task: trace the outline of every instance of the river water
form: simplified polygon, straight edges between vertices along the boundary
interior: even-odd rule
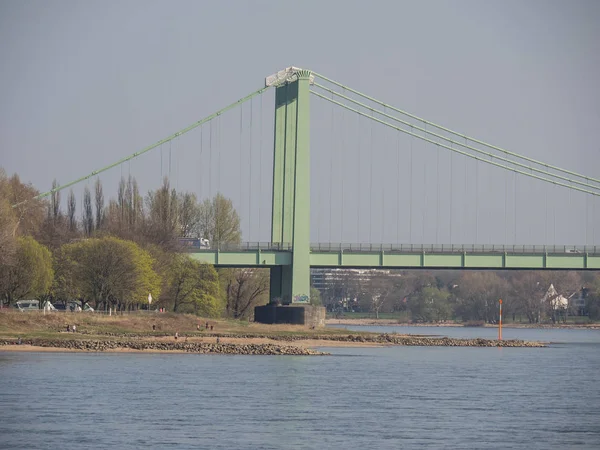
[[[326,348],[333,356],[248,356],[117,353],[20,353],[0,352],[0,448],[13,449],[253,449],[445,449],[600,449],[600,330],[520,330],[506,329],[503,336],[556,342],[548,348],[385,347],[381,348]],[[494,329],[438,328],[410,328],[408,333],[446,335],[460,337],[493,337]],[[406,332],[404,328],[359,327],[375,331]]]

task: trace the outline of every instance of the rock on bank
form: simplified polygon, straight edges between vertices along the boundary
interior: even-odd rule
[[[138,341],[81,340],[24,339],[20,344],[46,348],[54,348],[81,351],[101,352],[127,349],[137,351],[171,351],[204,354],[260,355],[326,355],[327,353],[305,348],[272,344],[245,344],[168,342]],[[0,346],[17,344],[18,341],[0,340]]]

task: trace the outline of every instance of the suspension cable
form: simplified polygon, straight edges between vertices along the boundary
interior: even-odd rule
[[[200,161],[200,173],[202,174],[202,170],[203,166],[202,164],[203,148],[203,126],[201,126],[200,129]],[[198,177],[198,183],[199,187],[198,196],[198,202],[202,202],[203,186],[203,182],[202,180],[203,176],[201,175],[202,176]],[[199,237],[201,236],[196,236]]]
[[[467,136],[419,117],[394,107],[381,101],[355,90],[315,72],[312,72],[314,76],[318,77],[325,81],[347,90],[361,97],[404,115],[411,118],[428,124],[435,128],[443,131],[458,137],[467,138],[473,142],[486,147],[523,160],[536,164],[541,165],[560,172],[597,183],[600,183],[600,179],[597,179],[548,164],[507,150]]]
[[[508,245],[507,240],[507,226],[508,228],[507,217],[508,212],[507,209],[508,187],[508,179],[509,173],[505,172],[502,174],[504,175],[505,187],[504,209],[504,246]]]
[[[528,169],[538,173],[551,176],[564,181],[568,181],[586,187],[600,190],[600,186],[596,186],[591,184],[571,179],[551,172],[547,170],[539,169],[511,159],[490,153],[467,144],[462,144],[447,137],[433,132],[425,127],[424,128],[414,125],[414,129],[418,130],[428,135],[445,141],[449,143],[454,143],[461,147],[468,149],[482,155],[489,157],[494,157],[501,161],[513,164],[519,167]],[[377,114],[407,126],[413,125],[408,122],[374,108],[319,84],[315,82],[315,86],[328,92],[344,99],[360,107],[370,110],[372,114]],[[548,169],[553,167],[543,163],[539,163]],[[589,180],[594,180],[586,176],[579,177]],[[424,122],[424,124],[433,125],[429,122]],[[463,136],[465,140],[467,143],[467,137]],[[468,141],[473,141],[469,137]]]
[[[261,219],[262,205],[262,159],[263,137],[263,97],[261,94],[260,99],[260,104],[259,139],[259,203],[258,226],[259,233],[258,237],[258,241],[260,242]]]
[[[382,193],[382,201],[381,203],[382,207],[382,211],[381,232],[381,237],[380,242],[384,242],[385,228],[386,217],[385,216],[386,209],[385,196],[385,191],[386,191],[383,185],[383,183],[381,183]],[[385,132],[384,134],[384,140],[383,147],[385,148],[387,143],[387,139],[385,139]]]
[[[13,208],[21,205],[33,200],[36,200],[50,196],[52,193],[60,191],[113,168],[125,162],[138,157],[143,154],[158,147],[162,144],[170,141],[179,136],[184,134],[221,115],[238,105],[242,104],[254,97],[266,91],[269,87],[268,86],[257,90],[246,96],[210,115],[167,137],[111,164],[103,168],[93,171],[89,174],[62,185],[54,188],[46,192],[41,193],[29,199],[18,203],[12,206]]]
[[[332,200],[333,198],[332,194],[333,188],[333,170],[334,136],[335,127],[334,114],[334,106],[332,103],[331,108],[331,115],[330,122],[331,120],[330,137],[331,135],[329,152],[330,160],[329,188],[329,226],[328,239],[330,244],[332,241],[331,235],[332,233],[332,216],[333,204]],[[320,213],[321,197],[323,196],[319,196],[318,210]],[[317,224],[317,234],[320,227]]]
[[[357,238],[356,242],[360,242],[360,219],[361,197],[361,178],[360,173],[361,161],[361,134],[360,130],[361,120],[361,115],[357,115],[357,134],[358,132],[357,140],[358,142],[357,175],[356,179],[358,188],[357,195]]]
[[[451,152],[450,155],[450,199],[449,203],[450,207],[450,212],[449,217],[450,215],[449,226],[450,244],[452,244],[452,237],[453,215],[453,152]]]
[[[475,244],[479,243],[478,238],[478,220],[479,214],[478,215],[479,194],[479,166],[478,161],[475,161]]]
[[[397,153],[397,186],[396,193],[397,191],[396,202],[396,209],[397,207],[396,216],[396,244],[400,244],[399,234],[400,222],[400,162],[400,133],[397,133],[397,149],[396,147]]]
[[[239,163],[239,177],[238,179],[239,183],[239,194],[240,214],[242,211],[243,202],[242,171],[242,151],[243,129],[243,106],[241,106],[240,109],[239,133],[239,155],[238,159]]]
[[[336,101],[334,101],[314,91],[311,91],[312,94],[320,98],[334,103],[357,114],[371,119],[382,124],[402,132],[418,138],[424,141],[438,145],[454,152],[478,161],[482,161],[488,164],[523,175],[571,189],[590,194],[596,196],[600,196],[600,190],[596,192],[566,184],[561,182],[552,180],[544,177],[512,168],[503,164],[488,160],[483,158],[451,147],[447,145],[419,135],[369,115]],[[589,186],[588,187],[593,188],[593,186]]]
[[[422,218],[422,243],[425,243],[425,234],[427,214],[427,164],[423,164],[423,195]]]
[[[413,238],[412,230],[413,206],[412,207],[413,201],[413,147],[414,137],[410,135],[410,148],[409,171],[409,195],[410,199],[409,210],[409,243],[413,244],[412,238]]]
[[[249,226],[249,233],[248,240],[252,240],[252,211],[253,213],[252,204],[252,164],[253,160],[252,156],[253,144],[252,140],[253,136],[253,102],[251,98],[250,102],[250,106],[249,143],[250,147],[249,151],[250,157],[250,161],[249,166],[250,170],[249,183],[249,210],[250,212],[248,220]]]
[[[440,170],[439,165],[440,153],[440,149],[438,145],[437,150],[436,166],[437,178],[436,180],[437,184],[436,207],[436,244],[439,244],[439,240],[440,210]]]
[[[212,174],[213,170],[212,163],[213,145],[212,147],[213,135],[213,129],[212,120],[209,124],[209,201],[212,201],[213,192],[212,189]]]
[[[517,245],[517,177],[518,179],[517,174],[515,171],[514,176],[513,198],[514,212],[514,240],[513,245]]]
[[[373,218],[372,209],[372,204],[373,202],[372,197],[373,191],[372,187],[373,183],[373,159],[374,155],[373,146],[373,123],[371,120],[370,127],[370,146],[369,150],[370,156],[369,160],[370,164],[369,189],[369,242],[372,242],[372,216]]]
[[[344,139],[345,133],[345,119],[344,112],[345,111],[341,110],[341,124],[340,129],[342,130],[341,135],[340,144],[341,142],[340,156],[341,178],[341,188],[342,196],[341,211],[340,238],[340,242],[344,242],[343,238],[344,234],[344,205],[345,201],[344,192],[344,159],[343,150],[345,147],[345,143]]]

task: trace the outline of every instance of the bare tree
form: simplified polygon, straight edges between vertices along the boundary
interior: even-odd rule
[[[391,295],[394,290],[394,280],[387,272],[381,271],[373,271],[359,278],[359,300],[368,305],[369,311],[374,312],[378,320],[379,314],[384,306],[391,300]]]
[[[511,279],[512,289],[512,297],[519,307],[519,310],[523,312],[530,323],[537,323],[541,321],[545,310],[542,300],[548,289],[551,283],[550,278],[551,274],[549,272],[533,271],[523,271],[515,274]]]
[[[101,229],[104,223],[105,219],[104,197],[102,185],[100,179],[97,179],[95,183],[95,195],[96,217],[96,229]]]
[[[13,213],[16,219],[15,226],[13,232],[14,236],[25,235],[35,235],[41,227],[45,219],[47,208],[47,202],[34,198],[40,193],[30,184],[25,184],[21,182],[19,176],[15,174],[7,180],[7,191],[9,204],[13,206]]]
[[[67,203],[67,207],[68,227],[70,232],[73,233],[77,231],[77,223],[75,215],[76,213],[76,201],[74,193],[71,188],[68,198]]]
[[[179,204],[179,233],[181,237],[201,237],[200,223],[201,213],[201,209],[197,201],[195,194],[191,193],[181,193],[178,200]]]
[[[126,210],[127,206],[126,205],[125,190],[126,192],[126,185],[124,177],[121,177],[118,187],[117,196],[117,204],[119,211],[119,221],[118,219],[119,228],[122,228],[125,222]]]
[[[242,319],[250,317],[253,313],[254,306],[267,303],[269,290],[269,272],[265,269],[224,269],[218,272],[223,291],[226,297],[226,312],[228,316],[237,319]]]
[[[91,197],[91,193],[88,186],[84,187],[83,206],[83,215],[82,220],[83,224],[84,232],[87,236],[91,236],[94,229],[94,221],[92,205]]]
[[[457,303],[456,308],[456,313],[461,317],[463,321],[483,321],[489,323],[495,323],[498,318],[498,302],[500,298],[505,300],[509,290],[508,284],[494,272],[465,272],[457,282],[457,289],[454,291]],[[508,313],[508,308],[506,308],[504,313]],[[507,304],[512,306],[512,302]]]
[[[60,207],[61,195],[59,190],[56,190],[59,186],[58,180],[54,179],[52,185],[51,203],[49,211],[49,215],[51,215],[52,220],[55,225],[60,219],[61,215]]]
[[[169,180],[165,177],[163,184],[158,190],[149,192],[146,201],[148,209],[148,230],[152,241],[160,245],[169,245],[177,236],[178,212],[178,199],[175,189],[171,190]]]
[[[240,219],[238,213],[233,207],[232,201],[219,193],[211,200],[206,199],[200,207],[199,220],[199,225],[202,231],[202,236],[209,239],[212,245],[217,246],[230,243],[241,243]]]

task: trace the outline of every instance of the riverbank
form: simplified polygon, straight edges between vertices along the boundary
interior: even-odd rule
[[[509,340],[444,338],[421,335],[384,334],[350,331],[338,328],[311,329],[294,325],[269,325],[227,320],[208,320],[189,315],[169,314],[136,314],[119,316],[79,313],[30,314],[32,313],[10,312],[0,312],[0,351],[18,351],[177,352],[204,354],[271,355],[318,355],[323,353],[319,348],[330,347],[421,346],[518,347],[544,347],[544,343]]]
[[[473,326],[467,324],[450,322],[442,323],[401,323],[396,320],[390,319],[370,319],[363,318],[359,319],[326,319],[326,325],[342,325],[365,326],[387,326],[410,327],[466,327]],[[572,324],[537,324],[515,323],[503,323],[503,328],[560,329],[600,329],[600,323]],[[497,325],[487,324],[483,324],[476,327],[497,328]]]
[[[176,340],[170,337],[154,337],[140,336],[127,339],[114,339],[82,338],[74,334],[65,338],[54,338],[6,339],[0,340],[0,351],[70,351],[93,352],[166,352],[206,354],[255,355],[323,355],[330,354],[317,349],[324,347],[363,347],[386,346],[434,346],[457,347],[545,347],[545,343],[516,340],[467,339],[422,337],[416,336],[383,334],[363,335],[316,335],[262,336],[219,335],[199,338],[180,337]]]

